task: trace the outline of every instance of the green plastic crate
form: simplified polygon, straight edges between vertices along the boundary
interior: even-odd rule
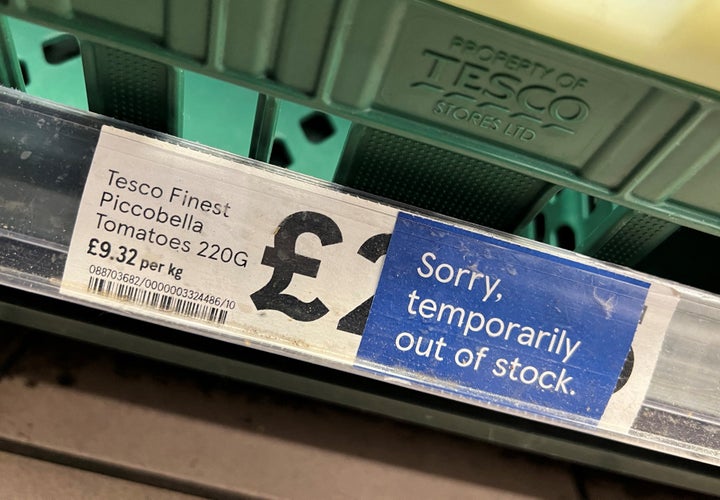
[[[537,215],[546,200],[564,186],[614,208],[605,216],[577,218],[572,204],[546,205],[541,216],[557,229],[570,228],[576,250],[618,263],[638,264],[681,226],[720,236],[720,205],[713,189],[720,178],[720,142],[715,132],[720,122],[718,92],[649,71],[488,18],[429,0],[212,1],[208,0],[96,1],[0,0],[0,12],[73,34],[80,40],[87,99],[92,110],[275,163],[364,190],[496,228],[514,230]],[[3,82],[20,86],[21,67],[14,61],[13,36],[2,30]],[[311,118],[318,109],[335,134],[321,144],[312,141],[301,124]],[[48,88],[36,94],[81,106],[85,96],[59,98],[64,89],[76,94],[82,84],[60,84],[52,77]],[[392,150],[417,151],[388,166],[367,159],[388,158]],[[335,169],[349,124],[348,118],[355,123],[336,174]],[[550,231],[544,240],[555,244],[557,233]]]
[[[163,0],[118,2],[81,0],[50,2],[45,0],[1,1],[0,13],[32,20],[76,35],[86,44],[97,44],[144,58],[158,76],[156,84],[166,90],[167,102],[153,101],[171,131],[178,110],[172,98],[178,91],[169,89],[177,69],[193,70],[330,112],[363,124],[492,163],[716,235],[720,234],[720,202],[712,187],[718,182],[718,92],[666,77],[439,3],[426,0],[251,1]],[[104,74],[88,95],[109,93]],[[483,124],[474,112],[490,118]]]

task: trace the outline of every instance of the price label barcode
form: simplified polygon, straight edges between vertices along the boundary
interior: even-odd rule
[[[150,307],[166,312],[171,312],[188,318],[200,320],[222,325],[226,322],[228,311],[224,309],[210,305],[191,301],[154,291],[145,289],[101,277],[91,276],[88,283],[87,291],[102,296],[127,302],[138,305]]]

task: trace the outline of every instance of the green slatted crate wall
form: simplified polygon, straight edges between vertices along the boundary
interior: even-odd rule
[[[24,72],[30,93],[103,113],[230,151],[251,156],[442,213],[565,246],[609,261],[641,267],[651,261],[654,272],[685,280],[675,241],[697,236],[714,249],[720,231],[720,206],[712,188],[720,178],[718,92],[657,74],[429,0],[323,0],[319,1],[133,0],[126,2],[71,0],[56,3],[39,0],[1,0],[0,12],[14,17],[2,22],[2,82],[21,87]],[[490,39],[506,53],[558,73],[554,87],[496,57],[485,69],[470,45],[470,36]],[[26,19],[79,37],[79,49],[70,36],[15,19]],[[483,71],[499,67],[503,69],[482,85]],[[582,212],[592,198],[595,211]]]
[[[23,73],[28,80],[25,90],[29,93],[81,109],[89,109],[78,42],[74,37],[35,24],[12,18],[3,18],[7,35],[14,45],[21,81]],[[249,153],[255,110],[258,94],[251,90],[192,72],[183,72],[182,137],[245,156]],[[272,153],[273,163],[326,180],[331,180],[349,128],[349,121],[317,111],[285,100],[279,110]],[[228,109],[234,110],[234,118],[228,119]]]

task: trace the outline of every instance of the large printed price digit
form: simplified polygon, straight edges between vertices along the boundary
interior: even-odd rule
[[[315,321],[328,313],[328,309],[318,297],[309,302],[304,302],[294,296],[282,293],[290,284],[295,273],[314,278],[318,275],[320,260],[297,254],[295,250],[298,237],[305,233],[316,234],[323,246],[339,243],[343,241],[341,231],[335,222],[327,216],[314,212],[297,212],[285,218],[280,224],[275,234],[274,245],[266,247],[261,263],[275,269],[268,283],[250,296],[257,310],[271,309],[279,311],[296,320],[306,322]],[[362,335],[374,297],[370,297],[339,320],[337,330]],[[372,262],[376,262],[386,254],[391,234],[378,234],[364,241],[357,254]]]
[[[369,314],[374,296],[369,298],[338,321],[337,329],[362,336]],[[386,254],[389,245],[391,234],[379,234],[367,239],[356,253],[372,262],[377,262],[380,258]]]
[[[304,233],[314,233],[320,240],[322,246],[330,245],[342,242],[342,235],[336,223],[327,216],[314,212],[298,212],[286,217],[280,224],[274,237],[274,247],[266,247],[261,263],[274,268],[270,281],[262,288],[251,295],[251,299],[258,310],[271,309],[277,310],[296,320],[308,322],[316,320],[327,314],[328,310],[321,300],[316,298],[309,302],[304,302],[294,296],[282,293],[289,285],[295,273],[315,278],[319,270],[320,260],[297,254],[295,251],[297,239]]]

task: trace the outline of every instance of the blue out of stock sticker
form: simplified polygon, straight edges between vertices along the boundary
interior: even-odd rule
[[[641,316],[649,284],[632,278],[419,217],[401,213],[398,218],[356,361],[356,365],[476,398],[509,404],[534,405],[596,419],[600,418],[615,387]]]

